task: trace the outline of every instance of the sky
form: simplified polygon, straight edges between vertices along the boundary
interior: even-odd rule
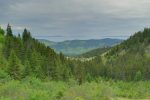
[[[35,38],[42,39],[47,39],[53,41],[59,41],[79,39],[82,40],[90,39],[113,38],[127,38],[134,33],[142,30],[146,27],[150,27],[150,0],[0,0],[0,27],[6,28],[7,24],[10,23],[12,27],[14,34],[22,33],[23,29],[26,28],[30,31]]]

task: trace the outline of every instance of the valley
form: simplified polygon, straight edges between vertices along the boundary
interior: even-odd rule
[[[80,55],[87,52],[95,49],[100,48],[110,47],[118,44],[124,40],[118,39],[104,38],[106,39],[98,39],[82,40],[69,40],[61,42],[54,42],[46,40],[40,39],[38,40],[42,43],[43,43],[48,46],[54,49],[57,53],[61,52],[66,55],[69,56],[75,56]]]
[[[125,40],[120,43],[110,47],[99,48],[88,52],[83,54],[72,57],[65,56],[62,52],[58,53],[53,49],[36,39],[32,37],[31,33],[25,28],[22,35],[14,36],[10,25],[8,25],[6,33],[1,27],[0,30],[0,93],[0,99],[3,100],[149,100],[150,98],[150,56],[150,29],[146,28],[142,31],[137,32],[132,36],[126,40]]]

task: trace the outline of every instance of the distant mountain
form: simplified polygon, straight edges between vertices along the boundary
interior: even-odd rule
[[[54,42],[46,40],[40,39],[38,40],[41,42],[46,44],[46,45],[51,47],[52,48],[56,50],[56,52],[62,52],[66,55],[78,55],[89,51],[95,49],[99,48],[108,47],[108,46],[110,47],[115,45],[121,42],[123,40],[119,39],[114,39],[107,38],[103,39],[98,39],[82,40],[71,40],[60,42]]]

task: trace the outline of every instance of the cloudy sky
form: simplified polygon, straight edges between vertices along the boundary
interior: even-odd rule
[[[30,30],[33,36],[37,38],[41,38],[48,39],[54,41],[59,41],[77,39],[96,39],[109,37],[116,38],[126,38],[131,35],[135,32],[141,30],[145,27],[150,27],[150,0],[0,0],[0,26],[5,28],[9,22],[12,26],[13,30],[15,34],[21,33],[25,27]]]

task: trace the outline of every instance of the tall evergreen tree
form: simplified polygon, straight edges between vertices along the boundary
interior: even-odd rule
[[[1,48],[0,51],[0,71],[1,69],[6,71],[7,70],[6,66],[7,68],[7,63],[6,59],[5,59],[3,54],[2,53]]]
[[[23,37],[23,41],[26,41],[30,39],[31,37],[30,32],[28,32],[26,28],[25,28],[23,32],[22,39]]]
[[[8,60],[9,61],[8,68],[8,72],[10,76],[14,79],[21,79],[23,70],[23,67],[20,61],[13,50],[12,49],[10,56]]]
[[[0,26],[0,34],[4,35],[5,32],[4,31]]]
[[[24,63],[24,68],[25,66],[24,70],[24,74],[23,77],[30,76],[31,76],[32,70],[31,69],[30,62],[26,59]]]
[[[13,36],[11,26],[9,24],[7,25],[6,34],[8,36]]]

